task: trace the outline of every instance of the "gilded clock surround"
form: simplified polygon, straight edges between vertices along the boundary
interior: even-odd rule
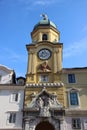
[[[46,48],[42,48],[42,49],[38,51],[37,55],[40,60],[48,60],[51,56],[51,51],[50,50]]]

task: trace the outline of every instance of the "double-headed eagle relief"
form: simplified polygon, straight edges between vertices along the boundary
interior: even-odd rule
[[[34,109],[38,108],[40,111],[40,116],[50,116],[51,115],[50,110],[53,109],[61,109],[63,106],[58,102],[57,97],[55,94],[52,94],[48,93],[46,89],[44,89],[40,92],[42,93],[39,93],[39,94],[35,96],[35,99],[34,97],[29,105],[28,103],[28,108],[32,108],[32,109],[36,108]]]

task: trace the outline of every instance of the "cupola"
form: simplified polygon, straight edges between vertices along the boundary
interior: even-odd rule
[[[34,27],[32,32],[31,33],[32,43],[34,44],[38,42],[45,41],[47,41],[55,43],[59,42],[60,37],[60,33],[57,28],[57,27],[53,22],[49,20],[48,16],[45,14],[40,15],[44,18],[40,20]]]

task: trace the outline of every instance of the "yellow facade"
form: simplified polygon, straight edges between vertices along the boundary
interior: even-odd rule
[[[51,88],[53,87],[49,87],[48,89],[47,87],[47,91],[51,94],[56,94],[57,95],[57,99],[60,103],[64,105],[65,108],[66,104],[65,106],[65,100],[64,91],[65,91],[64,87],[58,87],[60,88],[55,87]],[[42,90],[42,89],[40,86],[39,88],[37,87],[35,88],[26,88],[25,95],[25,104],[23,105],[28,106],[31,101],[32,101],[34,93],[36,95],[38,95]]]
[[[87,97],[87,68],[83,67],[84,68],[78,68],[64,69],[62,70],[62,74],[61,79],[63,82],[66,88],[66,96],[67,100],[66,107],[69,108],[69,101],[68,94],[69,90],[74,89],[80,94],[78,95],[79,101],[79,109],[84,110],[86,110],[87,108],[87,101],[86,103]],[[75,76],[75,83],[69,83],[68,80],[68,74],[74,74]]]
[[[38,83],[40,82],[39,79],[40,74],[44,73],[48,75],[49,75],[49,82],[57,82],[61,79],[59,78],[60,74],[58,74],[62,69],[62,53],[61,55],[62,51],[62,44],[55,44],[45,41],[47,42],[41,42],[38,44],[27,46],[28,54],[28,61],[27,76],[26,83]],[[46,72],[44,72],[38,69],[39,67],[39,65],[43,64],[45,61],[39,59],[37,55],[38,51],[42,49],[42,48],[46,48],[50,50],[51,50],[51,52],[52,54],[50,59],[46,60],[47,63],[51,69],[48,73],[48,71]],[[33,79],[32,77],[33,75]]]
[[[52,94],[56,93],[58,101],[65,107],[66,105],[65,88],[62,84],[61,86],[61,81],[62,63],[62,52],[63,44],[59,42],[60,38],[60,33],[54,25],[50,23],[44,24],[45,23],[41,24],[39,22],[39,25],[36,25],[33,30],[31,34],[32,42],[31,44],[26,45],[26,46],[28,53],[28,63],[27,68],[26,81],[26,85],[32,84],[37,86],[36,87],[26,87],[25,92],[25,101],[24,103],[26,107],[30,102],[31,102],[33,97],[31,96],[33,93],[37,95],[38,94],[41,92],[44,86],[44,83],[47,91]],[[49,50],[50,54],[49,58],[43,59],[45,57],[42,57],[42,60],[39,56],[39,52],[45,50],[45,55]],[[45,82],[41,80],[41,76],[46,76],[48,78],[46,82]],[[50,87],[50,83],[60,83],[59,87],[53,86],[51,85]],[[44,34],[46,37],[47,35],[47,39],[43,39]],[[41,83],[42,85],[42,87],[38,87]],[[49,87],[46,87],[46,84],[49,84]],[[45,21],[43,20],[42,20],[43,22]],[[47,22],[46,20],[45,22]]]
[[[41,42],[42,40],[42,36],[45,32],[48,36],[48,41],[53,42],[59,42],[60,38],[60,32],[56,30],[52,27],[47,28],[49,27],[37,27],[37,29],[36,29],[31,33],[32,41],[33,42]]]

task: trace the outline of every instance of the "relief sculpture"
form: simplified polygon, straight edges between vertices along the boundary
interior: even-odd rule
[[[43,91],[34,98],[33,99],[29,105],[27,106],[30,108],[39,108],[40,112],[40,116],[44,116],[42,117],[47,116],[45,117],[50,116],[51,112],[50,114],[50,109],[57,108],[57,109],[62,107],[62,106],[58,101],[56,95],[52,94],[50,94],[46,91],[45,90]]]

